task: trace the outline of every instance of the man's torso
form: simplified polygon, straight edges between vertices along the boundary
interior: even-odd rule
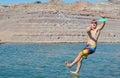
[[[99,31],[97,27],[96,29],[92,30],[88,33],[88,40],[87,44],[96,45],[97,43],[98,38],[100,34],[100,29]]]

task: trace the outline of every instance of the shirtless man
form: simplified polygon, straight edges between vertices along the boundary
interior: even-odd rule
[[[81,51],[72,63],[65,63],[65,65],[69,68],[70,68],[77,63],[77,67],[75,72],[72,71],[70,72],[76,75],[78,75],[82,64],[82,60],[85,59],[87,59],[87,56],[90,54],[94,53],[96,49],[98,37],[99,37],[101,31],[104,27],[106,23],[106,21],[102,21],[102,24],[98,26],[97,27],[97,22],[94,18],[91,22],[91,25],[88,27],[87,27],[86,31],[87,29],[88,38],[86,47]],[[103,13],[101,13],[100,16],[104,19],[105,18],[105,14]]]

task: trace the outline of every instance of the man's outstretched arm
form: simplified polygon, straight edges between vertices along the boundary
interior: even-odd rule
[[[98,29],[101,30],[105,27],[106,22],[104,22],[98,26]]]
[[[98,27],[99,30],[101,30],[105,27],[106,21],[105,21],[101,23]],[[104,20],[106,17],[107,16],[103,13],[101,13],[100,15]]]

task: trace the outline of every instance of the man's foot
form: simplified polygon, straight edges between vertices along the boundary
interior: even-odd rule
[[[65,63],[66,67],[71,68],[73,66],[71,65],[66,62]]]
[[[71,71],[69,72],[78,76],[79,73]]]

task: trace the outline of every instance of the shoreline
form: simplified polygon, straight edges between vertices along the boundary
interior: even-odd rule
[[[54,42],[47,43],[49,42],[44,43],[40,43],[32,42],[2,42],[4,43],[0,43],[0,45],[7,44],[86,44],[86,42],[55,42],[53,43]],[[96,44],[120,44],[120,42],[99,42]]]

